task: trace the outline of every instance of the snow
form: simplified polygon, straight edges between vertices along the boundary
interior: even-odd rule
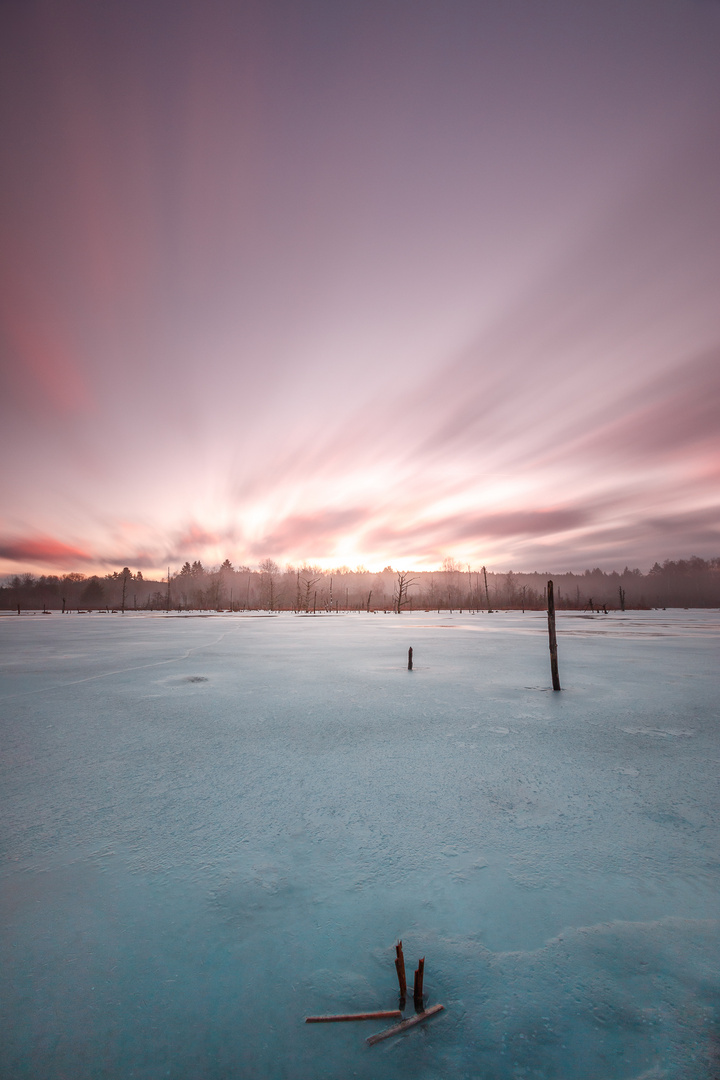
[[[544,613],[434,613],[184,617],[159,614],[0,617],[2,692],[2,995],[6,1029],[0,1047],[0,1075],[15,1078],[283,1078],[305,1080],[486,1077],[706,1080],[720,1073],[713,1033],[720,998],[717,672],[720,614],[707,611],[650,611],[589,617],[560,612],[558,626],[561,693],[549,691],[549,656]],[[396,1008],[394,945],[402,937],[410,982],[417,958],[424,955],[426,1004],[443,1003],[446,1011],[399,1037],[369,1048],[365,1042],[383,1023],[304,1025],[304,1015]],[[414,649],[414,671],[407,671],[407,647]]]

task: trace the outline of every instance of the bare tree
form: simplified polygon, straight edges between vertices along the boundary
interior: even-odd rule
[[[451,557],[447,557],[443,560],[442,569],[446,579],[448,604],[451,610],[456,607],[460,606],[458,602],[457,576],[461,569],[461,564]]]
[[[120,575],[122,582],[121,607],[121,611],[123,615],[125,614],[127,585],[132,576],[131,572],[128,567],[124,567]]]
[[[395,589],[393,596],[393,603],[397,614],[401,614],[401,608],[409,602],[408,593],[408,589],[416,580],[414,576],[410,576],[407,572],[402,572],[398,571]]]
[[[309,609],[310,599],[311,592],[316,584],[320,581],[320,576],[314,577],[307,573],[300,579],[304,588],[304,594],[303,601],[304,611],[307,613]]]
[[[274,612],[276,599],[275,586],[275,579],[279,571],[279,567],[272,559],[268,558],[263,561],[260,565],[260,569],[265,587],[269,610]]]
[[[487,574],[485,566],[482,566],[482,572],[484,577],[484,581],[488,613],[492,613],[492,609],[490,603],[489,592],[487,578]]]

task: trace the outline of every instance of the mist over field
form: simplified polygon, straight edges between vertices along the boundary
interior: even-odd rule
[[[415,573],[386,567],[380,574],[342,566],[326,572],[316,565],[280,566],[270,558],[255,567],[234,567],[227,558],[220,566],[205,568],[199,560],[188,561],[160,582],[127,567],[103,576],[76,573],[60,575],[13,575],[0,588],[0,609],[53,610],[191,610],[239,611],[259,609],[305,612],[352,610],[379,611],[482,609],[542,610],[547,606],[547,573],[496,573],[446,558],[440,570]],[[607,572],[598,568],[579,574],[553,574],[556,606],[560,609],[592,611],[614,609],[720,606],[720,559],[695,558],[654,564],[646,575],[638,568]]]

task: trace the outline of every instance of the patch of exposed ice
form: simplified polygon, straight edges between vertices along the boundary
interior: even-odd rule
[[[274,1076],[305,1080],[494,1077],[705,1080],[714,1075],[713,1011],[720,996],[718,943],[717,674],[718,613],[639,613],[622,626],[584,620],[587,635],[568,635],[559,616],[560,675],[570,691],[529,694],[525,685],[548,688],[548,654],[541,613],[508,614],[471,633],[465,616],[448,636],[427,617],[221,618],[167,620],[163,617],[0,620],[3,660],[0,781],[3,789],[0,972],[7,1025],[0,1048],[0,1074],[14,1077],[92,1076]],[[424,954],[427,1001],[446,1005],[440,1021],[369,1051],[357,1025],[304,1026],[306,1013],[393,1008],[397,1001],[393,945],[402,937],[409,975]],[[416,672],[406,671],[408,637],[423,628]]]

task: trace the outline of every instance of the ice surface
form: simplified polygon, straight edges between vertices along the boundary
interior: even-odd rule
[[[0,1046],[2,1078],[279,1078],[313,1080],[465,1077],[706,1080],[720,1075],[717,1029],[720,982],[717,774],[720,760],[717,671],[719,613],[667,611],[587,617],[559,614],[560,695],[549,691],[549,651],[542,613],[171,617],[141,614],[1,617],[2,692],[2,993],[5,1031]],[[304,1015],[396,1008],[394,944],[401,936],[409,969],[424,954],[427,1004],[442,1002],[447,1010],[403,1036],[369,1048],[364,1039],[383,1024],[303,1025]],[[408,646],[414,649],[414,671],[406,671]]]

